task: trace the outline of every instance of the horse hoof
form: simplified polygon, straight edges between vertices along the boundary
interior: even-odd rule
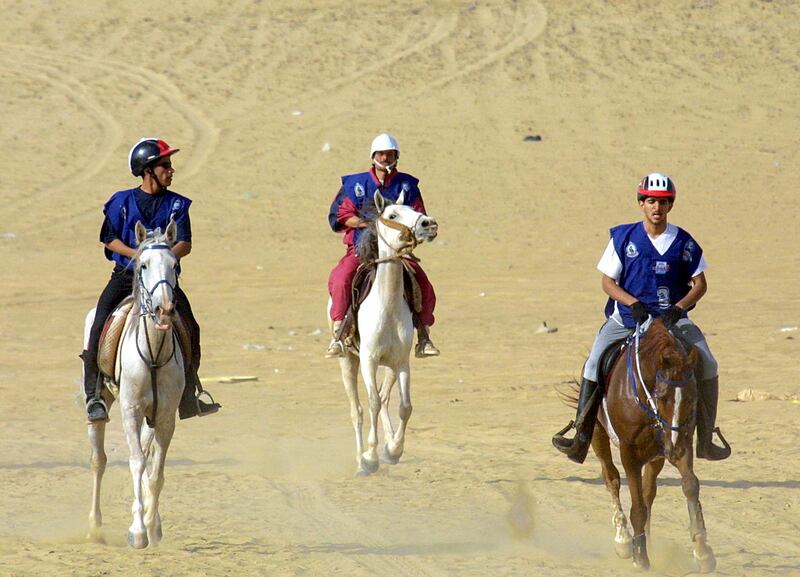
[[[615,550],[616,554],[619,558],[626,559],[631,558],[633,553],[631,540],[626,542],[615,542]]]
[[[161,527],[157,527],[150,532],[148,532],[148,537],[150,546],[155,546],[159,544],[163,536]]]
[[[106,541],[104,537],[100,528],[93,528],[88,531],[86,538],[87,541],[93,543],[105,545]]]
[[[128,542],[130,546],[136,549],[142,549],[147,547],[149,543],[148,538],[146,533],[134,533],[129,531],[128,536]]]
[[[365,457],[367,456],[362,455],[359,469],[365,471],[369,474],[375,473],[379,467],[380,461],[378,458],[372,459]]]
[[[716,565],[716,560],[712,550],[708,546],[706,555],[701,557],[695,551],[694,556],[700,573],[709,573],[715,571]]]
[[[402,455],[402,450],[398,452],[397,451],[393,452],[386,446],[383,451],[380,458],[380,462],[385,464],[389,464],[393,465],[398,463]]]
[[[633,564],[635,568],[639,570],[646,571],[650,569],[650,564],[648,559],[644,559],[642,560],[634,560]]]

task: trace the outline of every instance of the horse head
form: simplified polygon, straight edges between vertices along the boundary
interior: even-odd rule
[[[408,254],[420,243],[434,240],[438,233],[438,225],[435,219],[419,212],[408,206],[403,205],[404,193],[401,194],[396,203],[392,203],[382,195],[379,191],[375,191],[374,202],[379,215],[376,221],[376,227],[379,239],[383,241],[395,254]]]
[[[134,292],[138,299],[140,312],[152,318],[157,328],[163,330],[171,328],[174,310],[174,292],[177,281],[177,269],[178,261],[171,249],[177,240],[177,225],[172,219],[163,234],[159,227],[154,231],[148,231],[140,221],[136,223],[135,228],[138,251],[134,258],[136,264],[135,271],[136,282]]]

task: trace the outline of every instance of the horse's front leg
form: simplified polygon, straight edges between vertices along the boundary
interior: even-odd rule
[[[675,460],[673,464],[680,471],[682,483],[682,489],[687,500],[690,525],[690,533],[694,546],[693,555],[698,564],[700,572],[705,573],[715,571],[716,561],[712,548],[707,544],[707,538],[702,509],[699,499],[700,483],[693,470],[692,440],[690,435],[687,442],[688,450],[684,451],[681,457]]]
[[[362,467],[363,438],[362,434],[363,418],[363,411],[359,399],[357,377],[359,365],[359,358],[345,350],[344,356],[340,360],[340,367],[344,386],[350,405],[350,416],[355,435],[356,451],[357,474],[366,474]]]
[[[129,466],[132,478],[134,497],[132,508],[133,521],[129,528],[128,541],[131,546],[138,549],[147,547],[148,539],[143,517],[144,508],[143,499],[143,477],[145,473],[146,461],[140,437],[143,420],[143,416],[137,413],[133,406],[122,404],[122,410],[123,426],[129,448]]]
[[[145,479],[145,489],[146,487],[144,521],[150,543],[154,545],[160,543],[162,536],[162,530],[159,509],[159,499],[164,483],[164,468],[167,452],[176,427],[174,413],[169,415],[165,414],[163,420],[159,419],[154,433],[155,442],[151,456],[151,469]]]
[[[390,462],[397,463],[402,455],[404,450],[404,441],[405,433],[413,408],[411,403],[410,380],[410,367],[407,360],[404,364],[399,367],[397,373],[400,390],[399,415],[400,421],[397,430],[391,439],[387,440],[386,449],[386,453]]]
[[[625,559],[630,558],[632,554],[632,537],[628,527],[627,519],[623,511],[620,499],[620,487],[621,483],[619,471],[613,462],[609,438],[603,426],[596,426],[594,432],[592,440],[592,447],[602,466],[602,475],[607,489],[611,496],[614,510],[612,520],[615,530],[615,551],[618,556]]]
[[[650,564],[647,552],[645,527],[647,519],[647,509],[643,495],[642,482],[642,463],[634,456],[635,448],[627,444],[621,444],[620,453],[628,482],[631,500],[630,520],[633,526],[633,560],[634,566],[640,569],[649,569]]]
[[[657,478],[663,468],[665,460],[663,457],[654,461],[649,462],[645,465],[644,472],[643,494],[647,510],[647,518],[645,526],[645,532],[648,538],[650,538],[650,525],[652,513],[652,507],[657,494]]]
[[[368,434],[366,450],[362,453],[359,473],[370,474],[376,472],[379,466],[379,460],[377,451],[378,435],[378,419],[381,408],[381,402],[377,386],[377,375],[378,363],[377,359],[367,357],[361,359],[361,373],[366,387],[368,398],[370,418],[370,429]]]
[[[381,409],[380,414],[385,438],[387,442],[394,436],[394,428],[389,411],[389,406],[392,390],[397,378],[396,374],[393,369],[389,367],[385,367],[384,379],[379,390],[379,394],[381,401]],[[391,461],[384,447],[384,453],[381,458],[391,462]]]
[[[88,433],[91,449],[91,466],[93,477],[92,502],[89,518],[89,530],[86,538],[92,542],[105,543],[102,533],[102,516],[100,504],[101,485],[107,462],[107,456],[104,449],[105,422],[93,422],[88,425]]]

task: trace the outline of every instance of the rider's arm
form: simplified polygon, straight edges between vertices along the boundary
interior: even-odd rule
[[[615,280],[610,276],[603,274],[602,277],[601,286],[604,292],[612,299],[624,305],[629,306],[638,301],[638,299],[633,296],[619,286]]]
[[[126,257],[131,258],[135,256],[137,251],[127,245],[122,241],[118,239],[114,239],[109,242],[103,244],[109,250],[115,253],[120,254]]]
[[[707,282],[704,273],[701,272],[700,274],[692,278],[692,287],[684,298],[677,302],[675,305],[685,310],[686,310],[694,306],[703,297],[707,290]]]
[[[179,259],[180,259],[186,256],[191,252],[192,246],[191,242],[185,241],[178,241],[172,248],[173,254]]]

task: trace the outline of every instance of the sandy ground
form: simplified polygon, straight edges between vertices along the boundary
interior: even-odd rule
[[[692,316],[704,328],[721,366],[720,424],[735,448],[733,459],[697,464],[708,531],[721,575],[800,575],[800,405],[789,401],[729,402],[748,386],[777,396],[799,393],[800,314],[797,206],[800,90],[799,4],[790,0],[571,1],[369,2],[188,1],[175,8],[159,2],[3,2],[0,26],[0,263],[0,398],[0,576],[190,575],[615,576],[634,572],[613,553],[610,503],[593,456],[581,467],[556,454],[549,437],[571,417],[555,390],[576,375],[602,317],[599,273],[594,269],[611,225],[639,218],[633,191],[640,176],[657,169],[673,176],[680,192],[671,219],[691,231],[706,250],[710,291]],[[161,547],[138,552],[126,547],[132,491],[119,415],[113,411],[104,499],[106,546],[84,542],[91,487],[85,427],[78,396],[82,321],[111,272],[96,240],[103,203],[113,191],[135,185],[124,164],[131,143],[157,134],[179,148],[174,189],[193,198],[194,253],[185,261],[183,282],[204,330],[204,376],[253,374],[258,382],[208,385],[225,409],[216,417],[181,422],[170,451],[162,509],[165,537]],[[356,479],[351,425],[336,363],[323,358],[327,275],[343,249],[324,221],[339,175],[367,168],[369,141],[380,130],[391,130],[402,144],[401,168],[420,177],[429,212],[440,220],[440,240],[417,250],[440,296],[434,336],[444,356],[413,364],[413,413],[404,460],[368,479]],[[676,472],[667,468],[653,517],[652,575],[683,575],[693,571],[685,505]],[[530,512],[529,532],[515,535],[508,514],[521,508]],[[542,320],[559,331],[535,334]]]

